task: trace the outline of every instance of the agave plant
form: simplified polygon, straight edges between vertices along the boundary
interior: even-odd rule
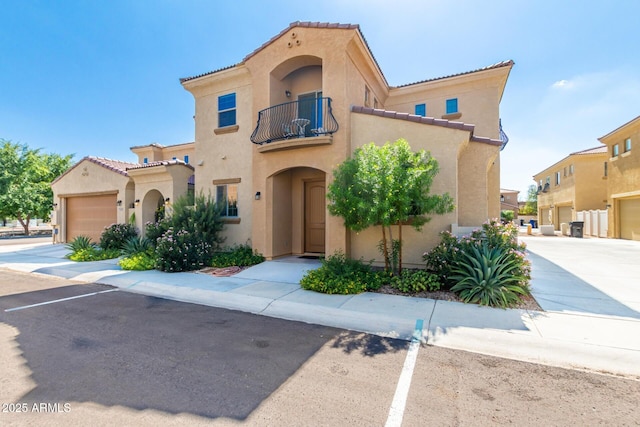
[[[121,251],[122,255],[128,257],[140,253],[147,251],[151,246],[151,242],[147,238],[138,236],[132,236],[125,242]]]
[[[90,237],[80,235],[76,237],[71,242],[66,245],[66,248],[70,250],[74,254],[82,250],[95,249],[97,245],[92,241]]]
[[[495,306],[505,308],[510,306],[519,301],[521,295],[527,294],[526,277],[519,273],[519,261],[513,257],[509,251],[499,247],[491,248],[485,243],[478,246],[472,246],[469,251],[465,251],[460,261],[452,270],[453,275],[449,277],[457,282],[451,289],[459,295],[464,302],[477,303],[481,305]]]

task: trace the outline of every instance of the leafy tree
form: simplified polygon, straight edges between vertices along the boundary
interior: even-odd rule
[[[438,163],[431,155],[423,150],[414,154],[406,140],[400,139],[392,143],[387,143],[380,147],[370,143],[356,150],[353,155],[334,170],[334,181],[329,185],[327,198],[331,201],[328,207],[330,214],[343,217],[346,227],[357,232],[372,226],[381,226],[382,236],[380,248],[385,260],[385,266],[388,270],[397,255],[397,272],[402,273],[402,224],[408,222],[419,231],[431,218],[427,215],[451,212],[454,207],[453,200],[449,194],[431,195],[430,190],[434,178],[438,172]],[[398,225],[398,240],[393,239],[391,225]]]
[[[522,210],[520,210],[519,214],[524,215],[537,215],[537,189],[536,185],[530,185],[528,189],[528,193],[527,198],[525,205]]]
[[[29,234],[29,221],[33,218],[47,218],[50,212],[53,194],[50,186],[52,181],[70,167],[73,155],[62,156],[57,154],[50,154],[42,153],[40,149],[30,149],[26,144],[14,143],[0,139],[0,217],[12,217],[17,219],[24,228],[25,235]]]

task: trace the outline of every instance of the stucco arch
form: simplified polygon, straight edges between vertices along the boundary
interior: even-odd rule
[[[165,202],[165,198],[161,192],[154,189],[147,192],[143,197],[140,203],[140,218],[142,226],[148,222],[156,222],[157,218],[157,212],[163,208]]]
[[[326,189],[327,181],[327,173],[317,168],[303,166],[280,169],[269,176],[266,180],[266,228],[265,232],[266,240],[266,253],[269,257],[273,257],[310,252],[306,246],[308,235],[305,236],[305,228],[309,225],[305,221],[305,213],[309,208],[308,199],[305,203],[305,189],[308,183],[321,183],[321,188]],[[326,218],[327,214],[326,207],[326,198],[322,197],[320,202],[322,206],[322,217]],[[323,240],[326,241],[326,235],[331,231],[325,228],[323,232]],[[322,247],[326,247],[323,242]]]

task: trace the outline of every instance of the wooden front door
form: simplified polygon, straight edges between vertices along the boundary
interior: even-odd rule
[[[311,181],[305,182],[305,200],[304,204],[305,214],[305,252],[318,253],[325,253],[325,185],[324,180],[320,181]]]

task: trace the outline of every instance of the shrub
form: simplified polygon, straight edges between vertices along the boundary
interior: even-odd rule
[[[392,276],[390,286],[405,293],[415,293],[425,291],[429,291],[431,292],[440,290],[442,285],[437,275],[424,270],[403,270],[400,276]]]
[[[113,224],[110,226],[105,228],[101,236],[99,246],[103,249],[114,249],[118,250],[122,249],[126,242],[139,234],[136,229],[132,224],[126,223],[128,224]]]
[[[156,261],[155,256],[152,249],[146,251],[135,253],[123,258],[119,262],[120,267],[124,270],[135,270],[139,271],[148,270],[154,269]]]
[[[224,240],[220,235],[224,225],[220,215],[221,207],[216,204],[211,197],[205,197],[201,195],[194,198],[188,195],[186,195],[177,199],[173,205],[171,214],[153,223],[149,222],[145,225],[145,235],[150,241],[152,246],[156,246],[158,239],[166,233],[171,228],[175,231],[182,230],[186,231],[197,236],[203,241],[209,244],[214,250],[218,249],[220,245]]]
[[[249,266],[261,263],[265,260],[264,256],[253,250],[251,246],[246,244],[231,247],[224,251],[215,253],[211,262],[211,266],[216,267],[243,266]]]
[[[512,264],[511,273],[515,275],[523,276],[526,284],[530,278],[530,262],[525,258],[526,245],[518,243],[518,227],[512,223],[504,225],[495,219],[484,223],[481,228],[473,231],[469,236],[458,238],[449,232],[441,233],[442,240],[437,246],[423,256],[427,269],[437,275],[446,288],[450,288],[457,283],[453,278],[454,272],[462,263],[469,263],[463,255],[470,252],[474,248],[478,248],[485,243],[489,249],[498,248],[510,254],[508,258],[516,261]]]
[[[156,268],[162,271],[172,272],[189,271],[199,269],[206,266],[211,258],[213,253],[213,247],[198,234],[182,229],[175,231],[170,227],[157,241],[155,249],[156,255]]]
[[[74,238],[71,242],[66,245],[66,248],[70,250],[72,253],[66,256],[68,257],[82,250],[93,249],[96,245],[92,242],[91,238],[86,236],[81,235]]]
[[[462,260],[453,269],[454,275],[450,278],[458,282],[450,289],[459,294],[463,301],[484,305],[501,307],[506,308],[520,301],[520,295],[529,294],[526,277],[518,273],[518,259],[512,256],[511,252],[499,247],[490,248],[487,242],[483,242],[480,246],[474,246],[462,255]]]
[[[121,254],[118,250],[112,249],[103,250],[98,247],[92,246],[93,247],[83,248],[78,250],[67,256],[70,260],[80,262],[93,261],[97,261],[116,258]]]
[[[145,252],[151,249],[151,242],[147,237],[135,236],[126,241],[122,248],[121,253],[124,257],[129,257],[133,255]]]
[[[320,268],[307,272],[300,282],[302,288],[308,290],[330,294],[355,294],[370,290],[374,290],[379,289],[385,281],[384,273],[378,273],[372,270],[370,264],[365,264],[360,260],[354,260],[347,258],[343,253],[339,252],[322,260],[322,264]]]

